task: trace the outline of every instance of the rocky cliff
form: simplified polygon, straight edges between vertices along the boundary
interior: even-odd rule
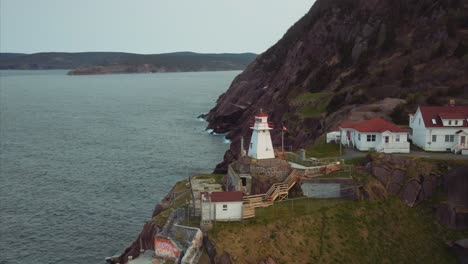
[[[226,152],[223,163],[218,165],[217,170],[224,170],[227,164],[238,156],[240,145],[240,136],[244,136],[248,141],[250,133],[248,123],[260,109],[269,114],[271,120],[277,124],[284,123],[289,130],[285,140],[287,145],[300,147],[314,143],[317,138],[346,119],[356,119],[379,115],[405,124],[408,112],[415,111],[417,104],[446,104],[449,98],[456,97],[458,103],[467,103],[468,93],[468,2],[459,0],[317,0],[308,13],[289,29],[280,41],[256,58],[243,73],[237,76],[227,91],[219,97],[217,104],[207,115],[208,127],[218,133],[225,133],[232,141],[231,148]],[[280,133],[273,131],[273,144],[280,145]],[[399,104],[386,105],[385,98],[394,98]]]

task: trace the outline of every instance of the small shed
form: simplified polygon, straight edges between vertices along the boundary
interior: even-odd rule
[[[242,221],[243,205],[243,193],[240,191],[236,191],[234,192],[215,192],[209,193],[205,192],[201,193],[202,221]]]
[[[326,134],[326,143],[339,143],[341,138],[341,134],[340,131],[332,131]]]

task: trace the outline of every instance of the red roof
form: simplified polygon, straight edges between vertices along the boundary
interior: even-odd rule
[[[394,132],[405,132],[404,130],[394,124],[384,120],[382,118],[376,117],[369,120],[367,120],[355,123],[347,123],[340,126],[340,128],[351,128],[356,130],[360,132],[383,132],[387,131]]]
[[[426,127],[443,127],[441,118],[446,119],[464,119],[462,126],[467,127],[468,125],[467,121],[468,115],[468,106],[422,106],[418,109],[420,109],[424,123]],[[436,121],[435,124],[432,121],[433,118]]]
[[[453,112],[455,113],[440,113],[439,116],[443,119],[465,119],[465,114],[463,113],[457,112]]]
[[[260,113],[255,115],[257,117],[268,117],[268,115],[264,113]]]
[[[237,191],[235,192],[212,192],[211,195],[211,201],[214,202],[228,202],[243,201],[243,194],[241,191]]]

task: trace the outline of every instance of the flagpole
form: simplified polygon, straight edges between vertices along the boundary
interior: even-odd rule
[[[281,132],[282,136],[282,141],[281,139],[282,143],[282,152],[284,155],[284,131],[283,127],[281,128],[282,134]]]

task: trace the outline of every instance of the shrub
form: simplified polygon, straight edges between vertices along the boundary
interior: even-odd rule
[[[458,44],[457,48],[454,51],[453,55],[458,58],[462,58],[464,55],[468,53],[468,48],[461,40]]]
[[[409,118],[407,112],[406,112],[403,104],[399,104],[401,105],[396,106],[390,115],[390,116],[395,124],[403,125],[407,125],[409,122]]]
[[[412,64],[408,63],[407,63],[403,70],[403,76],[401,82],[401,86],[404,87],[408,87],[412,85],[413,84],[414,74],[414,70]]]
[[[309,82],[308,85],[309,91],[313,93],[321,91],[333,80],[334,71],[334,67],[333,66],[331,67],[324,65],[317,72],[314,76]]]
[[[447,49],[446,45],[444,41],[441,41],[436,49],[432,52],[431,57],[433,58],[437,58],[446,55],[447,51]]]
[[[332,98],[326,108],[328,113],[334,112],[335,111],[341,107],[345,101],[346,97],[346,93],[339,93]]]

